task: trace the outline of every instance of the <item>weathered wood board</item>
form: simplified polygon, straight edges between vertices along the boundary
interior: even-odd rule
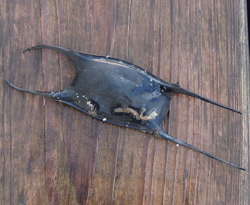
[[[249,105],[249,60],[246,18],[246,0],[189,0],[185,1],[161,0],[89,0],[75,1],[57,0],[53,1],[1,0],[0,7],[0,120],[0,204],[248,204],[249,186]],[[83,52],[114,57],[129,61],[149,71],[167,82],[178,83],[183,87],[216,101],[242,111],[242,116],[195,99],[180,95],[174,96],[169,114],[164,122],[163,127],[170,134],[216,156],[247,168],[248,172],[243,172],[208,158],[200,154],[169,142],[157,139],[147,134],[131,129],[123,128],[95,120],[72,108],[41,97],[19,92],[8,87],[4,82],[5,77],[16,85],[24,88],[47,91],[58,91],[70,84],[75,72],[72,63],[65,57],[53,51],[46,50],[21,53],[24,49],[39,44],[56,45]]]

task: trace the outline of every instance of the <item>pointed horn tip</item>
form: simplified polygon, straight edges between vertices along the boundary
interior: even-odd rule
[[[24,50],[23,53],[26,53],[28,51],[32,51],[32,49],[30,48],[28,48]]]
[[[234,112],[238,114],[242,115],[242,112],[241,112],[237,110],[231,110]]]
[[[8,80],[6,79],[3,80],[9,85],[7,86],[9,86],[15,89],[19,89],[17,87]]]
[[[10,81],[4,78],[4,80],[8,85],[12,87],[13,85],[14,84],[10,83]]]

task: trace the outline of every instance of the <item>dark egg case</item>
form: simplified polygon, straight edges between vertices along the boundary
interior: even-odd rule
[[[14,86],[7,79],[6,82],[12,87],[21,91],[39,95],[45,97],[50,98],[69,105],[97,119],[118,125],[137,129],[152,134],[157,137],[165,139],[199,152],[209,157],[244,171],[245,169],[216,157],[171,136],[164,132],[161,127],[162,122],[169,110],[171,100],[173,95],[178,93],[197,98],[207,102],[224,108],[240,114],[240,112],[231,108],[215,102],[182,88],[178,85],[165,82],[141,68],[125,61],[109,57],[92,55],[78,52],[54,46],[40,45],[24,50],[28,51],[45,48],[55,50],[71,59],[75,66],[76,70],[76,75],[71,85],[59,92],[44,92],[28,90]]]

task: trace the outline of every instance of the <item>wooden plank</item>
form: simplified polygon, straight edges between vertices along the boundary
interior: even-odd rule
[[[239,17],[239,28],[241,31],[239,34],[239,43],[238,48],[241,53],[239,61],[239,65],[241,69],[242,83],[242,98],[243,122],[242,131],[243,135],[242,144],[242,165],[246,167],[249,171],[249,143],[250,113],[250,109],[249,105],[250,99],[249,95],[250,91],[249,76],[250,75],[249,70],[249,38],[247,38],[247,32],[249,37],[247,14],[246,9],[240,9],[237,13]],[[240,183],[240,204],[249,204],[250,186],[250,178],[249,174],[245,173],[240,173],[241,180]],[[243,0],[240,0],[240,8],[247,8],[247,2]],[[248,15],[249,17],[249,12]]]
[[[4,100],[4,133],[3,141],[4,155],[4,200],[2,204],[18,204],[35,203],[40,204],[42,198],[46,202],[46,193],[44,181],[45,166],[44,155],[44,141],[43,132],[44,128],[43,111],[43,102],[36,96],[23,95],[19,92],[8,92],[10,91],[6,84],[1,84],[5,87]],[[40,41],[39,34],[40,29],[39,22],[39,5],[35,2],[30,2],[28,6],[23,1],[17,2],[19,3],[4,1],[2,5],[4,6],[4,16],[2,38],[3,42],[2,46],[3,72],[4,76],[9,79],[14,83],[29,88],[42,89],[42,81],[38,81],[34,78],[42,75],[40,67],[41,63],[39,53],[36,53],[32,61],[22,54],[22,50],[27,42],[37,43]],[[29,118],[29,123],[26,122]]]
[[[36,90],[57,91],[69,85],[75,73],[73,64],[65,57],[53,51],[45,50],[22,54],[22,50],[33,45],[40,44],[57,45],[79,51],[101,55],[107,55],[129,61],[144,68],[167,82],[177,83],[181,86],[211,99],[242,111],[244,117],[189,97],[178,95],[174,96],[169,114],[164,121],[163,128],[170,134],[216,156],[248,168],[249,143],[249,60],[246,24],[245,1],[223,0],[177,1],[147,0],[142,3],[138,0],[70,1],[12,1],[0,0],[1,37],[0,78],[1,82],[0,97],[1,120],[0,133],[0,204],[172,204],[248,204],[249,186],[249,176],[245,173],[215,161],[195,152],[166,141],[160,140],[141,132],[108,124],[95,120],[72,108],[41,97],[21,93],[10,88],[3,82],[4,76],[18,86]]]

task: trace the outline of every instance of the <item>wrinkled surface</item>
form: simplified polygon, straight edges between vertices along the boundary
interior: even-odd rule
[[[147,129],[150,131],[155,129],[161,125],[163,119],[168,111],[172,94],[169,92],[165,92],[164,87],[156,77],[133,65],[117,59],[80,54],[79,58],[80,62],[76,62],[79,69],[71,86],[63,91],[55,95],[55,98],[63,102],[73,106],[83,111],[96,118],[112,123],[144,130]]]

